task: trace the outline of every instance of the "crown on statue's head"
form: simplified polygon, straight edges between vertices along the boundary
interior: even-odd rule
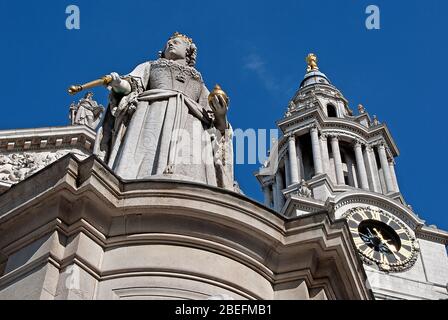
[[[193,39],[185,35],[178,32],[175,32],[170,38],[170,40],[176,38],[180,38],[182,39],[191,45],[192,43],[193,45]]]

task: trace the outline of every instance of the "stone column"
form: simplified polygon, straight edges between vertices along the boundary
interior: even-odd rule
[[[394,190],[394,186],[392,178],[390,171],[389,163],[387,157],[384,144],[380,144],[378,147],[379,156],[382,170],[383,172],[386,188],[387,189],[385,193],[393,192]]]
[[[292,184],[291,181],[291,173],[290,162],[288,154],[285,154],[284,158],[283,162],[284,160],[285,178],[285,186],[286,188],[290,186]]]
[[[400,190],[399,188],[397,179],[395,171],[395,163],[393,159],[389,162],[389,166],[391,175],[393,182],[395,188],[393,189],[397,192],[401,191]]]
[[[356,164],[354,163],[357,161],[352,161],[352,158],[348,155],[346,155],[346,162],[348,174],[347,181],[349,186],[352,186],[356,188],[360,188],[357,175],[357,169],[355,168]]]
[[[303,162],[303,156],[302,151],[300,146],[300,142],[298,137],[296,137],[296,148],[298,164],[298,177],[299,183],[303,178],[304,180],[305,174]]]
[[[274,182],[272,186],[273,202],[273,209],[277,211],[279,209],[277,209],[279,205],[280,200],[279,197],[279,189],[276,180],[275,175],[274,177]]]
[[[264,185],[263,188],[264,198],[264,202],[265,206],[270,208],[272,203],[272,196],[271,185]]]
[[[299,172],[296,146],[296,142],[295,135],[290,135],[288,138],[288,145],[289,159],[290,179],[290,183],[293,184],[299,183]]]
[[[367,173],[364,160],[363,155],[361,142],[357,141],[356,142],[354,148],[355,155],[356,159],[357,170],[359,174],[360,182],[360,187],[365,190],[369,190],[369,185],[367,175]]]
[[[284,182],[283,177],[281,171],[277,171],[275,178],[276,192],[277,194],[276,199],[277,197],[277,202],[275,205],[276,210],[279,212],[280,212],[283,207],[284,203],[284,197],[282,191],[282,190],[284,187]]]
[[[318,131],[317,127],[312,127],[310,131],[313,157],[315,175],[322,174],[323,172],[322,162],[321,149],[319,140]]]
[[[338,137],[336,136],[332,136],[331,141],[331,143],[332,151],[335,163],[335,168],[336,174],[337,184],[342,185],[346,184],[345,183],[344,175],[343,171],[341,155],[340,153]]]
[[[367,166],[366,165],[368,180],[369,178],[370,187],[374,192],[381,193],[381,184],[379,179],[378,170],[377,164],[375,156],[374,151],[370,146],[366,146],[365,150],[364,151],[364,156],[366,160]]]
[[[330,171],[330,163],[328,147],[327,140],[327,136],[326,134],[322,134],[321,137],[321,148],[322,152],[323,168],[324,172],[329,175]]]

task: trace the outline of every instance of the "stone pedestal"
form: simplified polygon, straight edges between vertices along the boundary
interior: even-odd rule
[[[371,294],[365,286],[367,279],[352,242],[349,230],[343,221],[333,221],[326,212],[294,219],[287,219],[240,194],[202,184],[160,179],[127,182],[122,181],[93,156],[82,162],[70,156],[66,156],[0,196],[0,265],[5,266],[0,276],[0,299],[207,299],[213,296],[223,295],[236,299],[372,299]]]

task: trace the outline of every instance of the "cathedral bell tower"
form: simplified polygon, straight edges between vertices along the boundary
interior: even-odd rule
[[[371,118],[362,105],[358,106],[359,115],[354,115],[343,95],[318,68],[316,55],[311,54],[307,57],[308,69],[298,91],[290,102],[284,118],[277,123],[283,134],[276,147],[278,152],[274,152],[264,168],[256,175],[263,186],[265,194],[265,204],[281,212],[288,198],[298,193],[316,200],[325,201],[334,195],[349,191],[360,190],[381,194],[405,204],[400,192],[395,172],[394,157],[398,156],[399,152],[386,125],[380,124],[376,118]],[[273,172],[272,176],[266,176],[264,172]]]
[[[355,114],[342,94],[319,69],[316,56],[310,53],[306,59],[308,67],[304,78],[288,106],[284,117],[277,124],[283,135],[274,145],[264,166],[255,174],[263,189],[265,205],[288,217],[302,216],[327,209],[337,219],[344,217],[347,221],[360,257],[365,263],[368,275],[377,298],[423,299],[448,298],[446,287],[448,280],[448,260],[445,247],[448,241],[448,233],[433,226],[429,227],[413,211],[411,206],[407,205],[401,193],[395,171],[395,157],[399,156],[399,151],[386,124],[379,122],[376,116],[371,117],[363,106],[359,105]],[[426,287],[425,292],[419,291],[417,283]],[[436,255],[439,262],[430,264]],[[404,285],[403,278],[411,281]]]

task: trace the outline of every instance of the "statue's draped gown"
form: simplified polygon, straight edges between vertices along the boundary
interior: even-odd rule
[[[74,117],[73,122],[78,125],[84,125],[88,126],[92,128],[96,128],[100,120],[99,118],[102,108],[93,99],[84,98],[80,100]]]
[[[103,154],[103,158],[118,175],[125,179],[143,179],[156,176],[160,177],[200,182],[233,190],[233,158],[230,125],[226,135],[221,136],[217,129],[213,127],[213,114],[208,104],[209,90],[205,87],[200,73],[192,67],[181,65],[173,61],[162,58],[156,61],[144,63],[138,66],[126,78],[131,82],[132,92],[123,98],[112,92],[108,109],[96,148],[97,154]]]

